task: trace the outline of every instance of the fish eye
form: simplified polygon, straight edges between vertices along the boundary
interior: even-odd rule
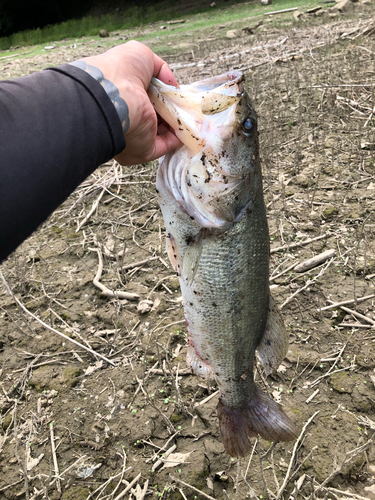
[[[251,130],[253,125],[251,120],[250,118],[246,118],[243,122],[242,125],[242,129],[245,134],[249,134]]]

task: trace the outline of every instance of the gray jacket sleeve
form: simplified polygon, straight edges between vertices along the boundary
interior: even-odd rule
[[[0,82],[0,262],[5,258],[45,220],[75,189],[96,168],[123,150],[126,145],[120,121],[114,106],[101,85],[87,73],[71,65],[62,65],[23,78]]]

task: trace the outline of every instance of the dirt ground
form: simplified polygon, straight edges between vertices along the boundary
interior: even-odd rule
[[[256,375],[259,385],[283,405],[302,433],[296,442],[275,444],[256,439],[252,455],[240,460],[228,458],[222,446],[216,414],[218,397],[215,386],[191,374],[186,365],[186,330],[178,281],[165,253],[164,224],[155,196],[156,163],[123,168],[111,161],[83,183],[61,208],[0,267],[12,295],[0,283],[0,499],[41,498],[72,500],[135,498],[191,499],[300,498],[375,498],[375,338],[374,329],[375,221],[372,209],[375,199],[375,95],[375,34],[372,5],[355,4],[346,18],[326,13],[320,17],[310,14],[295,22],[291,13],[282,27],[266,21],[254,31],[249,20],[175,38],[172,31],[164,40],[174,48],[163,54],[182,83],[234,69],[244,70],[247,88],[259,115],[262,164],[271,238],[271,290],[283,313],[290,337],[290,351],[276,374],[265,378],[260,366]],[[59,45],[29,59],[0,58],[1,78],[11,78],[104,50],[97,41],[82,39]],[[336,254],[311,271],[295,272],[294,266],[327,250],[334,250]],[[101,260],[104,266],[98,281],[110,289],[140,296],[124,298],[105,297],[93,283]],[[158,52],[158,38],[145,39],[145,43]],[[129,34],[116,33],[109,39],[115,43]],[[59,336],[51,327],[77,342],[78,346]],[[103,356],[89,354],[82,345]]]

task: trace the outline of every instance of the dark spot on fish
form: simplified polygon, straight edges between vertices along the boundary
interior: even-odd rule
[[[212,305],[213,307],[217,307],[217,304],[214,302],[212,302]]]
[[[271,344],[271,342],[268,338],[265,342],[267,346],[270,346]]]
[[[182,125],[182,123],[178,117],[177,120],[177,121],[179,125]]]
[[[210,177],[208,178],[206,178],[204,182],[207,183],[209,183],[210,179]]]
[[[156,193],[159,193],[158,189],[154,188],[156,189]]]
[[[241,251],[238,247],[237,252],[239,255],[241,252]]]
[[[183,131],[183,128],[180,127],[179,130],[182,131]]]
[[[190,245],[194,240],[193,236],[189,235],[185,238],[185,240],[187,245]]]
[[[187,184],[190,188],[191,186],[191,182],[189,181],[188,180]]]
[[[191,220],[195,220],[196,219],[192,216],[190,216]]]

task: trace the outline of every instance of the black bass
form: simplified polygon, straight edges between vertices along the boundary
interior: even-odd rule
[[[265,439],[275,441],[288,441],[296,438],[296,427],[280,407],[256,386],[253,376],[256,349],[267,374],[276,369],[288,350],[288,340],[283,321],[269,292],[269,237],[263,193],[256,114],[243,87],[243,74],[234,71],[177,88],[153,79],[149,89],[149,96],[157,112],[175,131],[183,146],[162,158],[158,169],[156,186],[166,228],[168,255],[179,277],[189,335],[187,361],[195,373],[206,378],[214,377],[220,390],[218,415],[225,452],[234,457],[247,455],[251,447],[250,438],[259,434]]]

